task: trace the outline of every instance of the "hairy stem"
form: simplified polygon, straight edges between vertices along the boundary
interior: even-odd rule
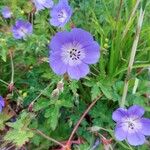
[[[82,115],[80,119],[79,119],[72,132],[70,136],[68,142],[67,140],[67,144],[70,144],[71,141],[79,126],[82,121],[87,114],[90,110],[102,96],[102,94],[98,96],[89,106]]]
[[[132,48],[129,62],[128,67],[127,74],[127,78],[126,76],[124,87],[123,94],[121,102],[121,107],[124,107],[127,94],[128,91],[129,79],[133,66],[134,61],[137,49],[139,39],[142,26],[145,12],[145,10],[142,10],[142,7],[140,13],[137,26],[136,33]]]
[[[65,147],[65,145],[64,145],[58,141],[48,136],[41,131],[37,129],[31,129],[34,131],[38,134],[50,141],[53,142],[58,145],[62,147]]]
[[[13,55],[11,51],[10,54],[11,67],[12,74],[11,75],[11,82],[9,83],[13,84],[14,82],[14,69],[13,56],[11,55]]]

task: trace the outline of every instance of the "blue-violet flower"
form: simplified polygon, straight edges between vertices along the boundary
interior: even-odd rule
[[[34,3],[37,10],[38,11],[42,10],[46,8],[52,8],[54,3],[53,0],[33,0],[33,4]]]
[[[150,136],[150,119],[142,117],[143,116],[145,111],[144,110],[142,107],[135,105],[133,106],[131,106],[128,110],[124,108],[119,108],[115,111],[114,111],[112,116],[113,120],[117,123],[115,130],[115,136],[118,141],[122,141],[126,139],[127,139],[128,143],[131,145],[135,146],[144,144],[145,140],[146,142],[145,136]]]
[[[5,105],[5,104],[4,100],[2,96],[0,96],[0,112],[2,112],[2,110]]]
[[[73,79],[79,79],[86,76],[89,72],[89,68],[88,64],[93,64],[97,62],[100,56],[100,49],[99,44],[95,41],[90,33],[82,29],[74,28],[69,32],[65,31],[64,31],[56,33],[56,34],[52,39],[50,43],[49,47],[51,51],[50,52],[49,62],[52,69],[55,73],[59,75],[63,75],[64,73],[68,73],[69,76]]]
[[[2,16],[7,19],[10,18],[11,18],[12,14],[12,13],[9,8],[9,7],[6,6],[2,8]]]
[[[32,24],[30,22],[22,20],[17,20],[15,24],[12,28],[13,35],[15,39],[24,39],[28,36],[32,34],[33,30]]]
[[[59,3],[54,6],[50,12],[51,17],[50,22],[51,25],[59,27],[64,27],[65,25],[70,19],[72,15],[72,8],[69,6],[68,1],[69,0],[59,0]]]

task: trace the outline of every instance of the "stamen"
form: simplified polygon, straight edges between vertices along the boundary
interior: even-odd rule
[[[62,55],[61,53],[62,59],[65,63],[73,66],[81,63],[81,61],[85,56],[84,50],[80,44],[74,41],[75,42],[69,43],[67,44],[62,47]]]

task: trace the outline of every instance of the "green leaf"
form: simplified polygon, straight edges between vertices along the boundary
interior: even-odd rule
[[[70,87],[73,93],[75,94],[76,93],[78,88],[79,88],[78,83],[76,80],[72,80],[70,84]]]
[[[35,103],[34,107],[34,111],[39,111],[40,110],[48,107],[48,103],[49,103],[48,99],[42,98],[41,98]]]
[[[21,147],[22,146],[27,142],[28,142],[30,138],[32,138],[34,134],[33,133],[28,127],[28,126],[30,123],[32,116],[33,118],[32,114],[28,114],[25,112],[24,112],[21,114],[21,118],[16,121],[17,122],[11,123],[7,123],[8,126],[12,128],[6,133],[6,134],[4,138],[7,141],[14,143],[17,147]]]
[[[57,105],[61,107],[63,106],[64,107],[69,108],[73,107],[73,104],[71,100],[69,99],[65,99],[67,100],[59,100],[56,102],[56,106]]]
[[[91,94],[92,100],[96,98],[100,93],[100,89],[98,85],[99,84],[96,84],[92,87],[91,92],[92,96]]]
[[[58,122],[59,115],[59,111],[60,107],[58,106],[54,106],[56,105],[52,106],[48,109],[45,111],[45,113],[44,117],[49,119],[47,121],[47,122],[53,131],[54,130],[55,130],[57,126]]]
[[[98,83],[103,93],[106,97],[106,98],[111,99],[113,99],[112,94],[112,88],[110,86],[106,86],[102,85],[100,82]]]
[[[5,124],[4,123],[11,118],[11,116],[7,114],[1,113],[0,114],[0,130],[3,130],[5,126]]]

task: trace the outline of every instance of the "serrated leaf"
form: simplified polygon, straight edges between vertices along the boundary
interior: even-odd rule
[[[3,113],[0,113],[0,130],[3,130],[5,126],[5,124],[4,123],[12,117],[8,115]]]
[[[92,100],[96,98],[100,93],[100,89],[98,85],[96,84],[92,87],[91,92],[92,96],[91,94]]]
[[[16,121],[17,122],[12,123],[8,123],[6,124],[12,128],[6,133],[6,134],[4,138],[4,140],[8,141],[15,144],[17,147],[21,147],[23,145],[27,142],[28,142],[31,137],[33,137],[33,135],[34,135],[32,131],[28,129],[28,126],[31,120],[32,116],[32,114],[28,114],[25,112],[24,111],[21,115],[21,118]]]
[[[40,99],[35,103],[34,107],[34,111],[38,111],[47,107],[48,107],[48,100],[46,99],[40,98],[42,99]]]
[[[111,99],[113,99],[112,92],[112,88],[108,86],[105,86],[100,83],[99,84],[99,85],[103,93],[106,97],[106,98]]]
[[[70,87],[73,93],[76,93],[78,88],[79,88],[78,83],[78,82],[74,80],[70,83]]]
[[[64,107],[69,108],[73,107],[73,105],[72,101],[69,100],[71,99],[68,99],[64,100],[59,100],[56,102],[56,106],[57,105],[61,107],[63,106]]]
[[[21,147],[23,145],[27,142],[28,142],[30,138],[32,138],[34,134],[33,135],[32,131],[25,129],[19,128],[21,129],[13,129],[7,132],[6,136],[3,138],[7,141],[9,141],[14,143],[14,145],[15,143],[17,147]]]
[[[59,111],[60,107],[58,106],[51,106],[50,108],[46,110],[44,117],[49,119],[47,121],[47,122],[50,126],[52,130],[55,130],[57,126],[58,122],[59,115]]]

